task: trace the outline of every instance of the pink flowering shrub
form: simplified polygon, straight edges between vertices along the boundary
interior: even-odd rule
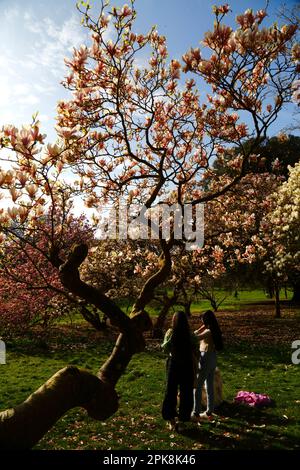
[[[72,299],[65,290],[60,281],[58,268],[51,263],[48,253],[51,240],[55,240],[58,251],[62,259],[74,244],[82,242],[90,242],[93,238],[93,231],[84,216],[79,217],[69,216],[68,220],[60,219],[59,231],[51,236],[51,220],[50,216],[39,221],[39,230],[27,232],[19,227],[11,228],[0,253],[0,333],[10,337],[21,333],[23,334],[35,325],[39,325],[43,331],[47,330],[56,319],[70,309],[73,304]],[[61,240],[61,232],[64,232],[65,239]],[[58,213],[55,219],[59,219]]]

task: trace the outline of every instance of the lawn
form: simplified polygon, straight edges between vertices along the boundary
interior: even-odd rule
[[[229,293],[224,290],[220,289],[216,289],[216,297],[217,301],[223,300],[219,308],[220,311],[227,310],[233,311],[234,310],[239,311],[249,307],[249,305],[254,304],[260,303],[265,304],[274,304],[274,299],[270,299],[266,293],[263,289],[247,290],[239,290],[236,294],[233,292]],[[201,310],[211,309],[211,305],[209,301],[204,299],[200,299],[191,305],[191,311],[194,312]],[[280,300],[285,302],[291,299],[293,292],[290,290],[285,291],[283,288],[280,292]]]
[[[198,427],[190,423],[185,432],[179,435],[168,431],[160,413],[165,383],[165,356],[160,350],[158,341],[148,338],[146,351],[134,357],[117,387],[120,397],[120,410],[106,422],[98,422],[88,418],[84,410],[74,409],[61,418],[39,443],[36,449],[196,449],[300,449],[300,365],[291,364],[291,341],[300,338],[299,311],[284,307],[282,319],[274,319],[272,308],[255,306],[241,311],[226,311],[217,313],[226,339],[226,349],[219,356],[219,363],[224,383],[224,401],[213,420]],[[7,365],[1,365],[0,394],[0,408],[4,409],[18,404],[55,372],[68,363],[96,372],[103,360],[111,349],[115,335],[112,331],[107,335],[95,332],[85,325],[76,323],[72,325],[59,325],[53,332],[48,349],[43,349],[31,339],[24,339],[7,344]],[[234,404],[233,400],[238,390],[247,390],[269,394],[275,401],[275,406],[259,410]],[[195,314],[191,321],[195,327],[199,321]]]
[[[239,291],[236,296],[233,292],[228,292],[222,289],[215,289],[216,295],[218,301],[224,299],[219,309],[221,311],[239,311],[247,309],[251,305],[259,304],[274,305],[274,300],[268,297],[263,289],[248,290],[244,289]],[[213,309],[209,300],[199,298],[191,304],[191,312],[196,315],[208,309]],[[82,323],[82,314],[73,311],[72,314],[63,316],[57,320],[57,323],[64,325]],[[147,311],[151,317],[155,318],[158,314],[160,312],[161,306],[158,302],[150,304],[147,308]],[[118,304],[122,310],[128,313],[133,305],[133,300],[123,299],[118,302]],[[288,289],[286,293],[282,288],[280,295],[280,299],[283,304],[287,303],[292,297],[293,291]],[[183,308],[182,305],[174,305],[171,310],[172,311]],[[172,294],[170,290],[169,295]]]

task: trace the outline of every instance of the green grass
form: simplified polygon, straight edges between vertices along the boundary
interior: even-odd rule
[[[217,300],[225,299],[220,306],[218,310],[227,310],[231,311],[238,310],[249,307],[248,304],[262,302],[267,302],[274,303],[274,299],[270,299],[266,294],[264,290],[260,289],[252,290],[239,290],[237,296],[222,289],[217,289]],[[196,312],[211,309],[211,305],[208,300],[202,299],[192,304],[191,309],[192,312]],[[291,300],[293,292],[290,290],[287,291],[287,298],[286,298],[284,290],[281,290],[280,295],[280,300]]]
[[[244,308],[248,308],[250,303],[264,302],[268,301],[273,304],[274,299],[269,299],[266,295],[265,291],[261,289],[251,290],[240,290],[237,297],[234,296],[234,293],[230,293],[222,289],[218,289],[217,299],[221,299],[226,297],[219,308],[219,310],[235,311],[243,310]],[[79,313],[72,313],[72,314],[64,316],[57,320],[57,323],[62,324],[78,324],[84,322],[82,315]],[[204,299],[191,303],[191,312],[194,313],[202,312],[212,308],[210,302]],[[160,310],[159,304],[147,306],[147,311],[152,318],[156,317]],[[133,303],[127,300],[121,300],[117,303],[123,310],[125,312],[129,313]],[[287,299],[286,298],[283,289],[280,294],[280,299],[282,300],[290,300],[292,296],[292,290],[287,290]],[[176,311],[174,310],[183,308],[179,305],[175,305],[171,311]]]
[[[226,351],[219,355],[219,363],[224,383],[224,403],[215,419],[211,422],[202,424],[201,428],[190,424],[185,432],[179,435],[168,431],[160,413],[165,384],[165,356],[159,351],[158,344],[151,342],[151,348],[133,358],[125,374],[119,382],[117,388],[120,398],[120,410],[106,422],[98,422],[88,418],[84,410],[74,409],[61,418],[39,443],[35,449],[237,449],[296,449],[300,447],[300,365],[292,365],[289,346],[253,345],[249,342],[227,345]],[[56,371],[67,364],[72,364],[96,372],[105,357],[111,348],[112,342],[105,340],[99,342],[91,338],[88,332],[69,338],[62,336],[49,351],[43,351],[28,341],[8,344],[7,365],[1,365],[0,386],[0,408],[5,409],[21,402]],[[275,407],[258,410],[233,404],[233,399],[237,391],[243,389],[269,394],[275,401]]]

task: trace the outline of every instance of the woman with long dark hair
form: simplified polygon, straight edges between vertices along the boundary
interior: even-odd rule
[[[208,418],[212,415],[214,408],[214,376],[217,363],[217,356],[216,352],[223,349],[223,343],[222,334],[217,320],[213,311],[209,310],[203,314],[202,320],[203,325],[197,330],[194,333],[200,341],[200,357],[198,375],[197,373],[196,387],[194,390],[194,406],[192,415],[192,419],[196,421],[202,418]],[[202,389],[205,382],[207,397],[207,408],[205,412],[201,413],[201,409]]]
[[[190,420],[193,404],[193,385],[194,379],[193,356],[193,350],[195,347],[195,336],[193,341],[186,314],[182,311],[179,311],[174,314],[172,321],[172,328],[167,331],[162,346],[163,350],[169,353],[167,364],[167,385],[164,399],[162,407],[162,415],[165,420],[169,421],[169,428],[180,432],[184,427],[184,423]],[[177,399],[179,389],[179,409],[177,414]],[[179,420],[177,424],[176,420],[177,415]]]

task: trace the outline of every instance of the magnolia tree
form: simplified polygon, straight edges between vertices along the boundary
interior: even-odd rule
[[[54,220],[48,212],[39,221],[39,231],[32,231],[27,225],[20,227],[10,211],[12,221],[5,227],[8,235],[2,243],[0,257],[0,294],[1,298],[0,313],[0,331],[5,334],[5,338],[24,332],[31,327],[37,325],[41,325],[43,335],[47,335],[50,325],[56,318],[72,308],[80,309],[86,318],[85,312],[89,313],[87,306],[78,303],[75,297],[70,295],[63,286],[60,280],[58,271],[45,255],[51,243],[51,225]],[[68,252],[74,243],[93,241],[93,229],[84,217],[74,217],[70,215],[65,218],[57,212],[55,219],[57,234],[56,241],[60,243],[60,249],[64,252]]]
[[[255,151],[256,158],[252,157],[249,163],[248,173],[272,173],[284,176],[287,180],[289,172],[288,165],[292,166],[299,161],[300,145],[300,136],[288,135],[281,131],[277,136],[265,139],[262,142]],[[237,149],[227,149],[228,157],[224,157],[231,159],[232,153],[236,155]],[[224,168],[224,165],[220,165],[220,171],[230,171],[230,168]],[[219,162],[217,159],[214,163],[214,166],[217,170],[219,166]],[[251,146],[251,139],[247,144]]]
[[[205,55],[198,49],[192,49],[183,56],[183,62],[168,57],[166,39],[153,28],[147,34],[137,34],[134,29],[136,14],[133,3],[109,11],[107,4],[102,4],[99,15],[92,14],[88,3],[82,13],[84,26],[91,32],[91,43],[75,50],[72,58],[65,61],[70,71],[64,82],[73,97],[58,103],[57,127],[58,142],[47,145],[36,120],[29,126],[18,129],[13,126],[3,126],[0,137],[0,144],[6,165],[1,171],[0,186],[6,201],[0,216],[1,238],[4,242],[12,237],[21,245],[23,237],[18,230],[11,231],[12,220],[28,239],[34,240],[46,209],[51,214],[48,246],[42,252],[59,274],[60,281],[66,291],[103,312],[120,331],[114,350],[96,376],[74,368],[67,368],[60,372],[18,408],[0,414],[0,439],[3,446],[31,447],[60,415],[73,406],[82,404],[95,419],[105,419],[117,410],[118,405],[115,386],[134,353],[144,349],[143,331],[152,325],[145,310],[156,290],[170,275],[177,240],[172,226],[168,237],[164,237],[159,222],[154,230],[160,247],[156,271],[146,279],[136,297],[129,316],[102,290],[81,280],[80,269],[88,254],[88,246],[84,243],[77,245],[68,253],[61,249],[61,230],[56,227],[55,214],[64,213],[75,197],[82,196],[88,206],[100,210],[105,202],[121,207],[120,198],[125,198],[128,210],[135,203],[141,208],[133,217],[139,216],[147,224],[148,213],[157,204],[176,204],[181,208],[190,203],[195,215],[197,206],[223,196],[244,178],[252,151],[274,121],[283,105],[291,99],[291,84],[296,78],[299,49],[293,44],[297,25],[262,27],[265,11],[248,11],[237,17],[236,31],[226,25],[224,19],[229,12],[229,6],[215,7],[215,21],[213,30],[205,35],[203,46],[208,51]],[[222,156],[228,143],[240,149],[238,155],[223,164],[234,169],[232,173],[217,175],[210,162]],[[198,90],[202,80],[213,89],[207,103],[201,103]],[[246,125],[239,117],[239,111],[249,114],[250,122]],[[245,149],[243,141],[253,136],[253,144]],[[148,57],[145,66],[140,66],[140,58]],[[189,73],[185,82],[182,73]]]
[[[16,334],[23,334],[27,331],[34,325],[42,325],[44,335],[48,331],[51,323],[64,308],[64,298],[59,294],[61,286],[56,271],[49,265],[45,261],[44,257],[37,258],[35,250],[30,246],[24,247],[24,251],[20,252],[18,248],[14,250],[14,246],[10,244],[2,253],[1,260],[0,294],[1,298],[0,313],[0,330],[6,339]]]
[[[287,181],[283,183],[277,192],[272,196],[271,201],[273,205],[273,211],[266,217],[262,223],[262,242],[261,251],[264,256],[270,254],[265,263],[267,271],[276,279],[278,283],[287,280],[291,283],[294,288],[294,295],[293,300],[300,303],[300,298],[299,294],[300,288],[300,240],[299,236],[300,230],[300,189],[299,185],[300,177],[300,163],[298,163],[292,168],[290,168],[290,175]]]

